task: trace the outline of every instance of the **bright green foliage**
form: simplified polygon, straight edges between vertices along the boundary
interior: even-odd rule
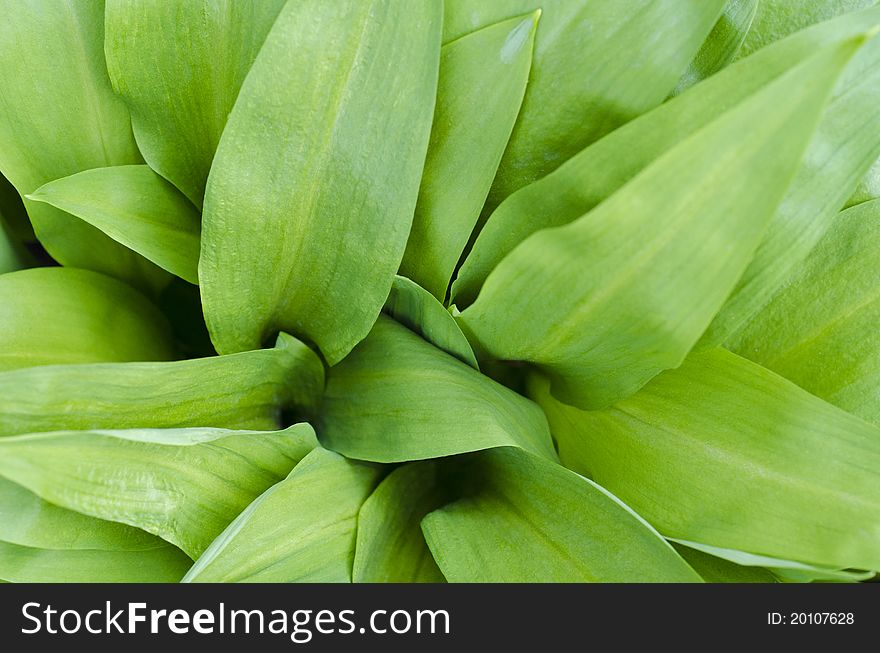
[[[864,0],[0,0],[0,582],[518,582],[859,583],[880,574],[880,92],[880,5]]]

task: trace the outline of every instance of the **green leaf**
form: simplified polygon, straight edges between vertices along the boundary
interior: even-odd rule
[[[337,454],[317,447],[295,467],[288,477],[263,493],[225,529],[198,560],[184,578],[184,582],[350,582],[354,555],[358,511],[378,481],[381,468],[347,460]]]
[[[15,310],[0,311],[0,371],[37,365],[171,359],[174,355],[165,318],[146,298],[123,283],[94,272],[58,267],[22,270],[0,276],[0,306],[14,306]]]
[[[28,199],[46,203],[84,220],[120,243],[137,252],[160,267],[194,284],[198,283],[197,273],[200,243],[200,215],[190,202],[172,186],[145,165],[131,165],[92,169],[48,183],[28,195]]]
[[[824,237],[789,283],[728,345],[731,350],[776,372],[808,391],[847,411],[880,425],[880,334],[877,329],[880,319],[880,223],[880,200],[873,200],[844,211],[835,218]]]
[[[8,100],[0,106],[0,170],[23,196],[47,182],[95,167],[141,163],[141,159],[132,134],[128,112],[122,101],[113,93],[106,71],[103,48],[104,0],[72,0],[68,2],[18,2],[14,0],[0,0],[0,14],[7,17],[0,25],[0,86]],[[96,229],[48,205],[24,201],[40,242],[61,264],[102,272],[151,290],[168,281],[166,275],[138,255],[113,241]]]
[[[183,575],[192,561],[178,549],[154,536],[129,526],[93,518],[48,503],[24,488],[0,477],[0,577],[20,582],[68,582],[79,580],[90,582],[177,582]]]
[[[488,277],[479,298],[458,317],[464,331],[488,359],[530,361],[551,376],[553,393],[560,399],[587,408],[601,408],[635,392],[660,371],[678,366],[705,330],[744,271],[794,173],[840,70],[865,39],[858,37],[813,56],[663,154],[592,212],[572,223],[533,234],[513,250]]]
[[[81,549],[46,549],[27,547],[0,541],[0,575],[7,582],[40,583],[175,583],[182,577],[191,561],[176,547],[158,540],[156,547],[137,551]]]
[[[314,432],[307,424],[298,424],[280,432],[239,431],[205,428],[157,430],[71,431],[15,436],[0,439],[0,475],[27,488],[45,500],[90,516],[135,526],[175,544],[195,559],[241,510],[262,492],[282,478],[315,446]]]
[[[741,61],[595,143],[547,177],[513,195],[493,213],[475,243],[452,288],[452,298],[462,307],[473,302],[490,271],[525,238],[543,228],[568,224],[589,212],[662,154],[718,117],[720,107],[734,107],[818,51],[833,47],[880,24],[880,8],[847,16],[812,28],[773,45],[746,60]],[[736,294],[736,305],[715,337],[724,339],[726,331],[734,330],[763,304],[803,259],[865,171],[869,161],[879,155],[880,114],[874,109],[880,101],[880,43],[876,39],[865,45],[847,68],[801,163],[801,168],[774,217],[754,260],[749,266]]]
[[[708,583],[776,583],[780,581],[769,571],[760,567],[743,566],[701,551],[684,546],[672,541],[673,547],[690,566]]]
[[[446,0],[444,20],[444,43],[481,27],[541,8],[542,15],[534,46],[534,59],[522,108],[487,202],[491,209],[517,189],[547,174],[580,150],[617,127],[660,104],[668,96],[718,19],[725,0],[633,0],[624,4],[618,0]]]
[[[704,554],[709,554],[743,567],[763,567],[785,582],[855,582],[867,580],[874,576],[874,572],[861,572],[846,570],[824,568],[792,561],[751,554],[745,552],[709,546],[698,543],[681,540],[674,540],[674,542]]]
[[[174,362],[42,366],[0,373],[0,436],[66,430],[188,427],[204,426],[234,429],[273,430],[279,426],[282,409],[294,409],[303,413],[313,412],[323,391],[325,369],[316,354],[291,336],[281,333],[274,348],[224,356]]]
[[[440,464],[435,461],[422,461],[401,466],[388,475],[363,505],[358,516],[357,542],[353,566],[353,581],[361,583],[392,582],[416,582],[441,583],[446,581],[436,564],[428,547],[420,526],[423,517],[449,500],[448,492],[441,484]]]
[[[517,117],[529,77],[535,33],[540,15],[539,11],[492,25],[447,43],[441,50],[437,99],[430,142],[412,228],[400,268],[402,274],[414,280],[443,302],[452,275],[479,217]]]
[[[152,168],[179,188],[196,206],[201,207],[208,175],[217,145],[242,84],[268,33],[284,4],[284,0],[188,0],[184,2],[169,2],[165,0],[108,0],[106,10],[106,45],[107,66],[113,86],[126,102],[132,114],[132,126],[143,156]]]
[[[371,332],[342,363],[330,369],[322,407],[316,421],[316,429],[324,445],[351,458],[379,462],[401,462],[445,456],[505,445],[519,446],[549,458],[556,458],[544,416],[535,404],[430,344],[414,333],[389,318],[381,316]]]
[[[673,91],[673,96],[678,94],[721,70],[735,59],[746,38],[759,5],[759,0],[728,0],[723,12],[706,40]]]
[[[437,0],[406,4],[389,0],[325,2],[318,0],[301,0],[285,5],[247,77],[220,142],[206,192],[199,274],[206,319],[216,348],[221,354],[256,348],[278,329],[316,343],[330,365],[339,362],[369,331],[388,294],[408,237],[429,135],[435,95],[440,44],[441,3]]]
[[[632,506],[666,536],[766,556],[833,568],[880,569],[880,429],[812,396],[776,374],[724,350],[716,349],[692,354],[680,368],[658,376],[639,393],[604,411],[583,411],[554,401],[547,391],[546,383],[533,383],[531,395],[541,404],[550,422],[564,465],[588,475]]]
[[[416,333],[435,346],[475,368],[480,369],[470,344],[453,317],[434,296],[414,282],[404,277],[396,276],[383,310],[387,314]]]
[[[557,464],[514,448],[504,447],[477,454],[472,475],[478,479],[478,486],[471,495],[428,514],[421,522],[425,537],[439,567],[450,582],[700,582],[700,578],[649,525],[621,502],[599,486]]]
[[[743,45],[739,56],[744,57],[774,42],[809,26],[844,14],[853,12],[876,5],[878,0],[760,0],[758,10],[747,38]]]
[[[5,219],[12,236],[23,242],[32,242],[36,240],[32,227],[21,197],[16,188],[0,173],[0,213]]]

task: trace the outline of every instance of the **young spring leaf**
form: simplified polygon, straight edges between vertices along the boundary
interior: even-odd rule
[[[441,48],[437,101],[428,151],[412,228],[400,268],[401,273],[417,282],[441,301],[445,300],[448,284],[480,214],[516,120],[529,77],[534,39],[540,11],[498,23],[478,30],[448,43]]]
[[[556,459],[544,416],[535,404],[425,341],[416,334],[387,317],[381,315],[372,331],[343,362],[329,370],[326,390],[316,426],[321,441],[329,448],[352,458],[377,462],[401,462],[445,456],[505,445],[522,447],[542,456]]]
[[[98,519],[56,506],[41,499],[29,490],[0,477],[0,578],[22,582],[177,582],[183,575],[192,561],[177,548],[152,535],[126,525]]]
[[[435,346],[473,367],[479,369],[478,362],[471,346],[453,317],[434,296],[414,282],[404,277],[396,276],[388,298],[382,311],[418,334]]]
[[[298,424],[280,432],[234,431],[205,428],[157,430],[67,431],[0,438],[0,475],[25,487],[47,501],[90,516],[135,526],[171,542],[195,559],[241,510],[262,492],[284,477],[315,445],[314,432],[307,424]]]
[[[167,323],[162,315],[145,297],[119,281],[94,272],[69,268],[36,268],[0,275],[0,305],[15,309],[0,311],[0,371],[39,365],[149,360],[160,361],[172,359],[174,354]]]
[[[242,87],[218,148],[206,191],[199,275],[207,324],[218,352],[227,353],[256,348],[278,329],[316,343],[329,363],[336,364],[368,333],[385,300],[402,257],[411,222],[429,135],[435,97],[440,44],[441,1],[435,0],[407,4],[388,0],[326,2],[319,0],[302,0],[285,5]]]
[[[315,449],[296,466],[287,478],[267,490],[242,512],[216,539],[184,577],[183,582],[350,582],[354,554],[358,511],[376,484],[380,475],[380,467],[350,461],[320,447]]]
[[[530,361],[550,375],[554,396],[584,408],[601,408],[633,393],[660,371],[678,366],[702,334],[746,268],[799,163],[839,73],[865,39],[857,37],[808,59],[666,152],[594,210],[570,224],[537,232],[517,246],[488,277],[479,298],[458,317],[464,331],[490,359]]]
[[[421,521],[425,537],[439,567],[450,582],[700,582],[700,578],[658,533],[620,501],[592,482],[552,462],[514,448],[503,447],[479,453],[473,473],[478,480],[478,489],[471,495],[430,513]]]
[[[534,46],[534,59],[522,108],[486,204],[491,209],[517,189],[547,174],[593,141],[657,105],[667,97],[719,17],[725,0],[633,0],[624,4],[616,0],[446,0],[444,20],[444,43],[483,26],[541,8],[542,14]]]
[[[734,351],[774,371],[814,394],[845,410],[880,425],[880,334],[877,329],[880,318],[880,199],[847,209],[834,219],[824,237],[789,283],[747,325],[727,346]]]
[[[523,240],[540,229],[568,224],[589,212],[663,153],[718,117],[718,106],[735,106],[811,56],[880,25],[880,9],[874,9],[821,24],[773,45],[724,70],[690,90],[615,131],[578,154],[552,174],[512,195],[490,216],[454,282],[451,295],[460,307],[472,303],[489,273]],[[846,69],[800,164],[801,168],[774,217],[752,263],[748,267],[736,301],[716,339],[735,328],[763,305],[809,251],[880,148],[880,114],[874,109],[880,101],[880,42],[876,39],[866,44]]]
[[[162,0],[108,0],[106,8],[106,44],[107,68],[115,90],[122,96],[131,111],[133,128],[140,149],[149,165],[183,192],[196,206],[201,207],[208,175],[217,145],[242,84],[285,0],[187,0],[181,3]]]
[[[564,464],[589,476],[628,503],[668,537],[814,565],[837,568],[880,570],[880,429],[817,398],[774,373],[720,348],[692,354],[679,369],[665,372],[633,396],[604,411],[582,411],[555,401],[548,393],[546,383],[533,382],[531,395],[540,403],[548,417]]]
[[[0,107],[0,170],[23,196],[47,182],[95,167],[141,163],[125,104],[113,93],[106,71],[103,49],[104,0],[72,0],[68,2],[22,2],[0,0],[0,14],[6,17],[0,24],[0,81],[6,101]],[[152,290],[167,282],[167,276],[143,258],[102,234],[99,230],[52,207],[26,200],[28,212],[41,242],[55,259],[66,265],[98,271]]]
[[[353,566],[353,581],[364,583],[389,582],[445,582],[445,578],[438,568],[426,543],[420,524],[425,515],[440,507],[450,499],[448,491],[442,486],[439,463],[435,461],[420,461],[398,467],[385,478],[365,502],[358,515],[357,542]]]
[[[293,337],[281,333],[274,348],[224,356],[174,362],[59,365],[26,368],[0,373],[0,436],[67,430],[194,427],[198,426],[234,429],[273,430],[278,428],[283,408],[302,413],[313,413],[324,389],[324,367],[315,353]]]
[[[673,91],[673,95],[677,95],[694,85],[718,72],[735,59],[748,33],[758,8],[759,0],[728,0],[723,12],[704,43]]]
[[[30,200],[46,203],[88,222],[116,241],[137,252],[160,267],[194,284],[198,283],[197,273],[200,243],[200,215],[190,202],[171,185],[145,165],[132,165],[101,168],[86,171],[48,183],[27,196]]]

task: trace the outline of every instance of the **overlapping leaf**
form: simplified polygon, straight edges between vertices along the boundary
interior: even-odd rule
[[[679,81],[673,92],[675,96],[688,88],[716,73],[734,60],[748,34],[759,5],[759,0],[728,0],[723,12],[697,54]]]
[[[129,526],[93,518],[48,503],[24,488],[0,477],[0,578],[21,582],[177,582],[191,564],[190,559],[174,546],[154,536]]]
[[[316,427],[321,441],[330,448],[352,458],[380,462],[399,462],[445,456],[505,445],[522,447],[545,457],[555,458],[545,418],[535,404],[478,372],[471,367],[430,344],[416,334],[387,317],[381,316],[368,337],[341,363],[328,371],[327,386]]]
[[[604,411],[582,411],[553,400],[544,383],[533,383],[532,393],[547,413],[564,464],[589,476],[631,505],[666,536],[717,547],[832,568],[880,570],[880,429],[815,397],[768,370],[721,349],[692,354],[680,369],[663,373],[635,395]]]
[[[285,0],[188,0],[182,3],[163,0],[108,0],[106,10],[106,53],[108,70],[115,89],[125,100],[132,114],[132,126],[143,156],[152,168],[175,185],[197,206],[201,207],[207,178],[217,145],[242,84]]]
[[[197,271],[200,243],[200,215],[184,196],[147,166],[132,165],[92,169],[45,184],[29,195],[27,199],[46,203],[84,220],[118,242],[137,252],[164,269],[194,284],[198,283]]]
[[[419,334],[427,341],[451,355],[479,370],[478,362],[469,342],[452,316],[435,297],[414,282],[404,277],[396,276],[383,311],[400,323]]]
[[[535,43],[534,60],[523,105],[488,199],[488,207],[493,207],[517,189],[549,173],[581,149],[622,124],[661,103],[667,97],[709,33],[720,14],[725,0],[634,0],[625,4],[615,0],[446,0],[444,18],[444,43],[484,26],[541,8],[542,16]]]
[[[864,40],[858,37],[820,53],[785,74],[662,155],[596,209],[568,225],[535,233],[514,249],[489,276],[476,302],[463,311],[458,321],[490,359],[532,361],[551,376],[555,396],[583,407],[602,407],[632,393],[660,371],[677,366],[705,330],[744,271],[794,173],[840,71]]]
[[[616,498],[590,481],[556,464],[518,449],[504,447],[477,454],[476,469],[471,470],[477,486],[471,495],[428,514],[422,521],[423,531],[437,564],[450,582],[700,582],[700,578],[650,526]]]
[[[178,546],[195,559],[239,512],[261,493],[285,476],[315,446],[314,433],[308,425],[300,424],[281,431],[269,432],[228,430],[204,428],[156,430],[66,431],[0,438],[0,475],[28,489],[46,501],[96,518],[128,524],[157,535]]]
[[[168,360],[174,357],[167,323],[159,311],[143,296],[121,282],[97,273],[70,268],[35,268],[0,275],[0,306],[6,307],[0,313],[0,371],[39,365],[120,361]]]
[[[815,53],[880,25],[880,9],[873,9],[819,25],[771,46],[737,64],[598,141],[544,179],[513,195],[491,215],[452,287],[452,297],[463,307],[473,302],[490,271],[525,238],[543,228],[568,224],[590,211],[658,157],[719,116],[719,107],[735,106]],[[880,101],[880,42],[868,42],[845,71],[801,164],[801,168],[769,227],[768,232],[735,295],[735,304],[718,324],[715,339],[721,341],[760,308],[804,258],[878,152],[880,128],[880,116],[874,109]]]
[[[808,26],[848,13],[876,5],[878,0],[760,0],[757,12],[749,34],[742,48],[741,56],[746,56],[772,43]]]
[[[266,491],[241,513],[201,556],[184,578],[184,582],[350,582],[355,545],[358,511],[378,480],[381,468],[351,461],[319,447],[306,456],[285,479]]]
[[[454,270],[476,224],[516,120],[528,80],[535,34],[540,14],[539,10],[527,16],[515,18],[486,27],[447,43],[441,51],[437,101],[428,151],[412,228],[401,265],[401,273],[415,281],[443,302]]]
[[[328,2],[304,0],[285,5],[247,77],[219,145],[206,192],[199,273],[207,323],[220,354],[256,348],[275,330],[284,330],[317,344],[330,364],[338,362],[368,333],[385,300],[402,257],[415,206],[434,105],[440,44],[441,3],[437,0],[406,4],[387,0]]]
[[[353,566],[353,582],[446,582],[435,562],[420,527],[423,517],[451,499],[450,490],[443,485],[441,464],[436,461],[421,461],[401,466],[389,474],[365,502],[358,515],[357,542]]]
[[[0,107],[0,169],[22,195],[32,192],[46,182],[95,167],[141,163],[132,133],[127,109],[112,90],[106,71],[103,49],[103,0],[73,0],[69,2],[20,2],[4,0],[0,4],[0,13],[6,17],[0,25],[0,82],[5,100]],[[167,276],[138,255],[113,241],[96,229],[50,206],[27,201],[27,209],[41,242],[52,255],[63,264],[99,271],[153,289],[165,282]]]
[[[235,429],[278,429],[283,408],[302,413],[313,413],[323,390],[325,369],[315,353],[293,337],[281,333],[274,348],[224,356],[175,362],[42,366],[0,373],[0,436],[61,430],[156,428],[201,426]]]
[[[790,282],[728,345],[732,350],[782,375],[808,391],[848,411],[880,425],[880,257],[880,199],[852,207],[836,217],[825,236]]]

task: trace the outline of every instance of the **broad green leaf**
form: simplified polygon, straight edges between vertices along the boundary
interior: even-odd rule
[[[628,503],[666,536],[765,556],[836,568],[880,570],[880,429],[811,395],[776,374],[724,350],[714,349],[690,355],[681,368],[659,375],[639,393],[604,411],[583,411],[554,401],[544,383],[534,383],[531,394],[546,411],[564,465],[586,474]]]
[[[462,312],[458,323],[487,359],[530,361],[551,376],[554,396],[586,408],[601,408],[636,391],[660,371],[678,366],[705,330],[744,271],[794,173],[840,71],[864,39],[858,37],[808,59],[656,159],[595,210],[567,225],[537,232],[516,247],[489,276],[476,302]]]
[[[0,105],[0,170],[23,196],[47,182],[95,167],[141,163],[141,159],[132,134],[129,115],[124,103],[113,93],[106,71],[103,48],[104,0],[80,0],[21,3],[15,0],[0,0],[0,14],[6,17],[0,24],[0,85],[7,100]],[[52,207],[26,200],[25,204],[40,241],[54,258],[65,265],[95,270],[152,290],[167,281],[166,275],[138,255],[112,240],[95,228]]]
[[[836,217],[824,237],[789,283],[728,345],[731,350],[776,372],[813,394],[880,426],[880,344],[880,259],[880,199],[847,209]]]
[[[541,11],[498,23],[461,37],[443,46],[441,50],[437,99],[430,141],[412,227],[400,269],[401,273],[417,282],[443,302],[449,282],[479,217],[517,117],[529,77],[535,33]]]
[[[317,344],[330,365],[337,363],[368,333],[385,300],[402,257],[410,227],[429,136],[435,96],[440,45],[441,1],[404,3],[388,0],[326,2],[319,0],[299,0],[285,5],[248,75],[219,144],[206,193],[199,274],[207,323],[218,352],[227,353],[255,348],[280,329]]]
[[[179,581],[192,561],[174,546],[157,539],[157,543],[154,547],[138,551],[85,549],[46,549],[27,547],[0,541],[0,577],[9,582],[40,583],[170,583]]]
[[[350,582],[355,548],[358,511],[378,481],[381,468],[347,460],[339,455],[318,447],[306,456],[285,479],[264,492],[223,531],[184,577],[184,582]]]
[[[316,419],[316,429],[324,445],[351,458],[379,462],[398,462],[439,457],[505,445],[518,446],[549,458],[556,458],[544,416],[535,404],[432,345],[405,327],[381,315],[372,331],[343,362],[329,370],[322,407]]]
[[[763,567],[784,582],[856,582],[869,579],[874,576],[874,572],[862,572],[847,570],[824,568],[792,561],[751,554],[745,552],[709,546],[698,543],[681,540],[672,540],[676,543],[697,551],[717,557],[743,567]]]
[[[685,93],[615,131],[578,154],[552,174],[512,195],[493,213],[477,239],[452,288],[452,298],[462,307],[473,302],[490,271],[525,238],[543,228],[568,224],[589,212],[662,154],[718,117],[720,107],[734,107],[814,54],[880,25],[880,8],[821,24],[773,45],[747,59],[729,67]],[[880,114],[874,109],[880,101],[880,43],[876,39],[865,45],[846,69],[801,162],[801,168],[774,217],[752,263],[738,289],[736,311],[729,314],[725,330],[731,330],[757,310],[799,264],[863,174],[869,161],[879,155]],[[725,339],[720,330],[716,338]]]
[[[596,484],[554,463],[514,448],[504,447],[479,453],[472,473],[478,478],[477,487],[471,495],[430,513],[421,521],[425,537],[439,567],[450,582],[700,582],[700,578],[658,533],[624,504]]]
[[[450,499],[448,491],[441,484],[439,465],[436,461],[421,461],[399,467],[386,477],[361,508],[358,518],[357,543],[353,566],[353,581],[362,583],[377,582],[445,582],[445,578],[437,566],[428,547],[420,526],[423,516],[445,504]]]
[[[834,17],[876,5],[878,0],[760,0],[758,10],[747,38],[743,44],[740,56],[746,56],[774,42],[811,25],[828,20]]]
[[[171,542],[195,559],[235,516],[257,496],[286,475],[315,445],[313,430],[307,424],[298,424],[280,432],[239,431],[205,428],[157,430],[71,431],[15,436],[0,439],[0,475],[25,487],[47,501],[90,516],[135,526]]]
[[[39,365],[148,360],[168,360],[174,357],[167,324],[160,312],[142,295],[124,284],[109,277],[90,271],[58,267],[31,269],[0,275],[0,306],[7,307],[0,312],[0,371]]]
[[[491,209],[516,190],[547,174],[580,150],[617,127],[660,104],[668,96],[720,16],[725,0],[509,0],[446,0],[444,20],[444,43],[481,27],[541,8],[542,14],[535,41],[533,62],[524,101],[487,202]]]
[[[108,0],[106,10],[106,52],[109,74],[115,89],[127,103],[132,115],[132,126],[143,156],[152,168],[175,185],[197,206],[201,207],[207,178],[218,142],[241,86],[268,33],[285,2],[281,0],[187,0],[181,3],[162,0]]]
[[[28,199],[48,204],[65,211],[91,224],[118,242],[135,251],[162,268],[194,284],[198,283],[197,273],[200,243],[200,215],[190,202],[171,185],[145,165],[131,165],[92,169],[48,183],[28,195]]]
[[[198,427],[215,427],[233,429],[273,430],[278,428],[283,408],[306,414],[314,411],[324,387],[324,368],[316,353],[294,338],[282,332],[274,348],[224,356],[173,362],[41,366],[0,373],[0,436],[61,430]]]
[[[470,345],[454,318],[435,297],[414,282],[404,277],[396,276],[383,311],[397,321],[420,335],[426,340],[440,349],[479,370],[476,358]]]
[[[776,583],[780,581],[769,571],[760,567],[743,566],[719,557],[673,542],[673,547],[692,568],[708,583]]]
[[[70,582],[76,580],[91,582],[177,582],[183,575],[192,561],[178,549],[154,536],[129,526],[93,518],[48,503],[24,488],[5,479],[0,479],[0,577],[22,582]]]
[[[723,12],[704,43],[673,91],[673,95],[679,94],[688,88],[718,72],[734,60],[748,34],[759,5],[759,0],[728,0]]]

